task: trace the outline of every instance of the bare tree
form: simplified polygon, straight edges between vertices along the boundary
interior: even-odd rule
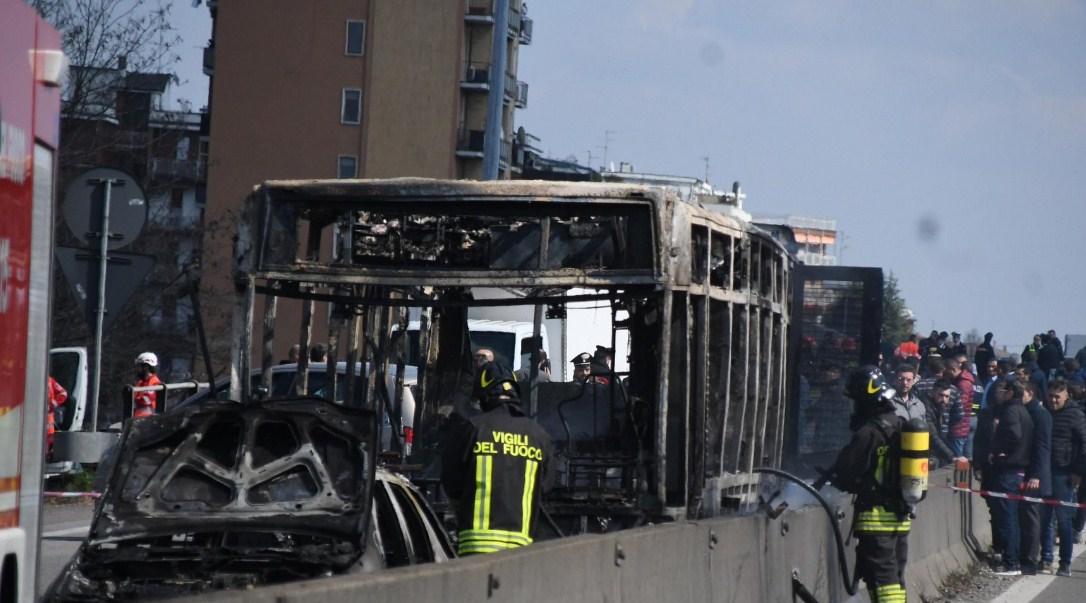
[[[181,40],[170,19],[173,0],[31,0],[32,5],[61,32],[64,50],[72,66],[64,96],[65,113],[95,118],[107,115],[113,110],[112,93],[125,71],[174,75],[174,66],[181,60],[176,50]]]

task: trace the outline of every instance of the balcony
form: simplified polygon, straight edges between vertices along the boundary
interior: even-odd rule
[[[465,16],[465,22],[473,24],[489,25],[493,25],[494,21],[494,0],[468,0],[467,9]]]
[[[156,159],[151,159],[151,178],[159,181],[194,182],[204,182],[206,178],[206,163],[201,160]]]
[[[519,34],[519,43],[522,45],[530,45],[532,40],[532,30],[533,22],[531,18],[524,16],[521,22],[521,28]]]
[[[470,62],[465,64],[463,75],[461,81],[461,89],[465,90],[484,91],[489,91],[489,81],[490,63],[480,62]]]
[[[511,102],[518,108],[522,108],[526,107],[528,92],[528,83],[517,80],[512,73],[506,72],[505,77],[504,95],[507,102]]]
[[[463,158],[475,158],[482,159],[484,155],[484,149],[485,131],[461,128],[458,138],[456,156]]]
[[[501,151],[499,163],[502,167],[507,168],[510,166],[513,155],[513,145],[511,140],[503,140],[501,144]]]
[[[508,23],[507,34],[510,39],[517,39],[520,33],[522,25],[522,16],[521,12],[515,9],[510,4],[508,19]]]
[[[209,77],[213,76],[214,70],[215,49],[212,40],[208,46],[203,49],[203,73]]]
[[[516,81],[517,89],[515,104],[516,108],[525,108],[527,103],[528,95],[528,85],[526,82]]]

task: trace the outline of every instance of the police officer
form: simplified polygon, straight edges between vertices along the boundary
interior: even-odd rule
[[[530,544],[538,521],[542,493],[552,480],[552,451],[550,437],[535,421],[525,416],[519,401],[519,388],[512,373],[504,367],[490,361],[477,374],[475,389],[483,413],[468,420],[446,443],[443,455],[442,483],[448,496],[455,501],[458,526],[458,555],[496,552]]]
[[[867,585],[872,602],[906,602],[904,574],[907,556],[907,540],[910,528],[910,514],[895,478],[898,470],[898,435],[904,421],[895,414],[894,390],[887,385],[879,369],[874,366],[864,366],[853,372],[847,381],[846,394],[855,402],[851,426],[854,431],[852,440],[839,454],[832,472],[831,482],[840,489],[855,494],[855,532],[858,538],[857,553],[857,572]]]
[[[573,374],[572,381],[576,383],[583,383],[588,380],[592,373],[592,366],[593,356],[587,352],[583,352],[573,357],[570,362],[573,364]]]

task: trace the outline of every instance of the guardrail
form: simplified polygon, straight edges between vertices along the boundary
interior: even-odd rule
[[[319,600],[323,603],[429,601],[504,601],[529,603],[559,601],[614,601],[624,603],[671,601],[793,601],[793,576],[820,601],[840,601],[846,598],[833,548],[829,519],[819,507],[807,506],[770,519],[765,513],[655,526],[607,534],[554,540],[503,553],[475,556],[449,562],[199,596],[181,600],[196,603],[265,601],[283,603]],[[971,549],[990,543],[986,513],[979,497],[968,497],[936,485],[921,506],[910,537],[910,559],[906,580],[911,600],[938,595],[938,585],[953,572],[965,570],[976,561]],[[932,473],[932,485],[950,481],[950,471]],[[841,495],[832,502],[850,512],[849,500]],[[839,522],[847,534],[850,517]]]

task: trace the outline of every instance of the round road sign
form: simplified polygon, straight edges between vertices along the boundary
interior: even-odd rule
[[[108,245],[111,250],[121,248],[131,243],[141,232],[147,220],[148,206],[144,193],[134,177],[118,170],[106,168],[94,168],[73,179],[66,190],[62,209],[65,220],[75,236],[91,247],[96,247],[100,244],[98,234],[101,228],[105,187],[104,180],[112,180],[108,228],[111,236]]]

